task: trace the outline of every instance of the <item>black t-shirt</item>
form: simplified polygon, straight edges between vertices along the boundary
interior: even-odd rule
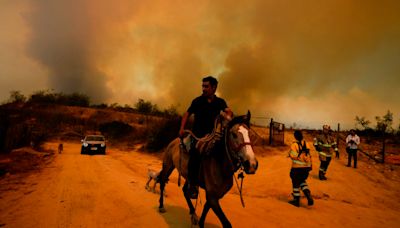
[[[194,114],[193,133],[198,137],[203,137],[207,134],[212,132],[214,125],[215,118],[219,115],[221,110],[225,110],[227,107],[225,100],[216,96],[213,98],[212,102],[208,102],[207,97],[203,96],[199,96],[193,100],[190,106],[187,111],[190,114]]]

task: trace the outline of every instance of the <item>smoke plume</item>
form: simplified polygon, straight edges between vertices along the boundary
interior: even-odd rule
[[[392,0],[375,1],[371,0],[362,1],[352,0],[320,1],[315,0],[295,1],[250,0],[245,2],[219,1],[184,1],[180,0],[164,1],[160,0],[138,1],[122,0],[115,2],[104,0],[62,0],[58,1],[42,0],[32,0],[21,3],[6,2],[6,8],[18,12],[24,20],[25,24],[10,22],[16,26],[21,26],[28,31],[24,41],[15,41],[14,46],[25,43],[27,55],[32,61],[39,64],[35,69],[47,77],[48,87],[63,92],[82,92],[87,94],[96,102],[124,103],[132,105],[140,97],[164,107],[177,104],[180,112],[185,111],[191,100],[201,94],[201,79],[208,75],[214,75],[220,80],[218,95],[225,98],[234,111],[239,114],[251,110],[255,116],[271,117],[287,123],[300,123],[315,128],[324,122],[334,123],[344,122],[351,127],[357,114],[372,119],[376,115],[384,114],[388,108],[395,114],[400,112],[400,99],[396,92],[400,83],[400,41],[400,2]],[[17,17],[6,14],[4,20]],[[18,72],[9,68],[7,72]],[[39,80],[41,85],[46,82]]]

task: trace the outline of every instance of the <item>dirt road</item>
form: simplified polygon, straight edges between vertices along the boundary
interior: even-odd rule
[[[0,184],[7,187],[0,192],[0,226],[9,227],[190,227],[190,220],[186,204],[180,189],[177,185],[177,173],[174,172],[167,187],[167,197],[165,203],[167,212],[163,214],[158,213],[158,195],[148,191],[144,187],[147,180],[147,168],[161,169],[161,161],[159,157],[148,155],[135,151],[122,151],[111,148],[106,156],[98,155],[94,156],[80,155],[80,144],[65,143],[63,153],[55,157],[54,161],[40,171],[22,179],[12,175],[0,180]],[[312,171],[308,182],[316,200],[314,207],[307,207],[305,199],[302,199],[302,206],[297,208],[287,203],[291,192],[291,184],[289,176],[290,163],[283,152],[273,151],[275,155],[259,156],[259,169],[256,175],[246,176],[244,186],[244,199],[247,206],[242,209],[237,191],[234,187],[221,201],[222,207],[234,227],[400,227],[400,182],[386,179],[382,174],[366,163],[360,162],[358,169],[344,167],[344,160],[333,160],[327,175],[329,180],[325,182],[317,180],[317,167]],[[206,220],[206,227],[222,227],[214,214],[211,210]],[[199,216],[205,197],[204,192],[200,192],[197,211]],[[47,145],[56,149],[58,144],[54,142]],[[317,157],[314,153],[314,167],[318,166]]]

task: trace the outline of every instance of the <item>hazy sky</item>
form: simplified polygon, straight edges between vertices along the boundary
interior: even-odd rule
[[[140,98],[151,101],[161,107],[178,105],[180,113],[185,111],[191,100],[201,94],[201,80],[204,76],[213,75],[219,79],[218,95],[224,98],[236,113],[240,114],[250,110],[254,116],[273,118],[289,125],[296,124],[305,127],[319,127],[325,123],[333,125],[340,122],[345,127],[354,127],[354,116],[364,116],[374,122],[374,117],[384,115],[388,109],[393,112],[397,127],[400,117],[400,14],[400,0],[325,0],[278,1],[264,0],[230,1],[143,0],[139,1],[127,0],[110,1],[106,0],[0,0],[0,101],[6,100],[13,89],[28,95],[37,90],[52,89],[58,92],[82,92],[88,94],[94,102],[120,103],[132,105]]]

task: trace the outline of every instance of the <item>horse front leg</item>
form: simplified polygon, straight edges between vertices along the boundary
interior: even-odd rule
[[[214,212],[217,216],[224,228],[231,228],[232,226],[231,224],[223,212],[221,206],[220,208],[219,200],[217,199],[207,199],[207,201],[209,204],[209,205]]]
[[[175,167],[172,165],[167,164],[163,163],[163,168],[160,172],[156,180],[159,180],[160,186],[160,191],[159,208],[159,212],[162,213],[166,212],[165,208],[164,207],[164,190],[169,177]]]
[[[195,209],[193,205],[187,190],[188,190],[188,183],[186,180],[185,183],[182,189],[183,193],[189,208],[189,212],[191,216],[191,221],[193,225],[197,225],[198,221],[198,218],[195,212]]]
[[[206,216],[210,208],[210,206],[207,200],[203,208],[202,214],[200,218],[199,223],[198,223],[200,228],[204,228],[204,224],[205,222]]]

